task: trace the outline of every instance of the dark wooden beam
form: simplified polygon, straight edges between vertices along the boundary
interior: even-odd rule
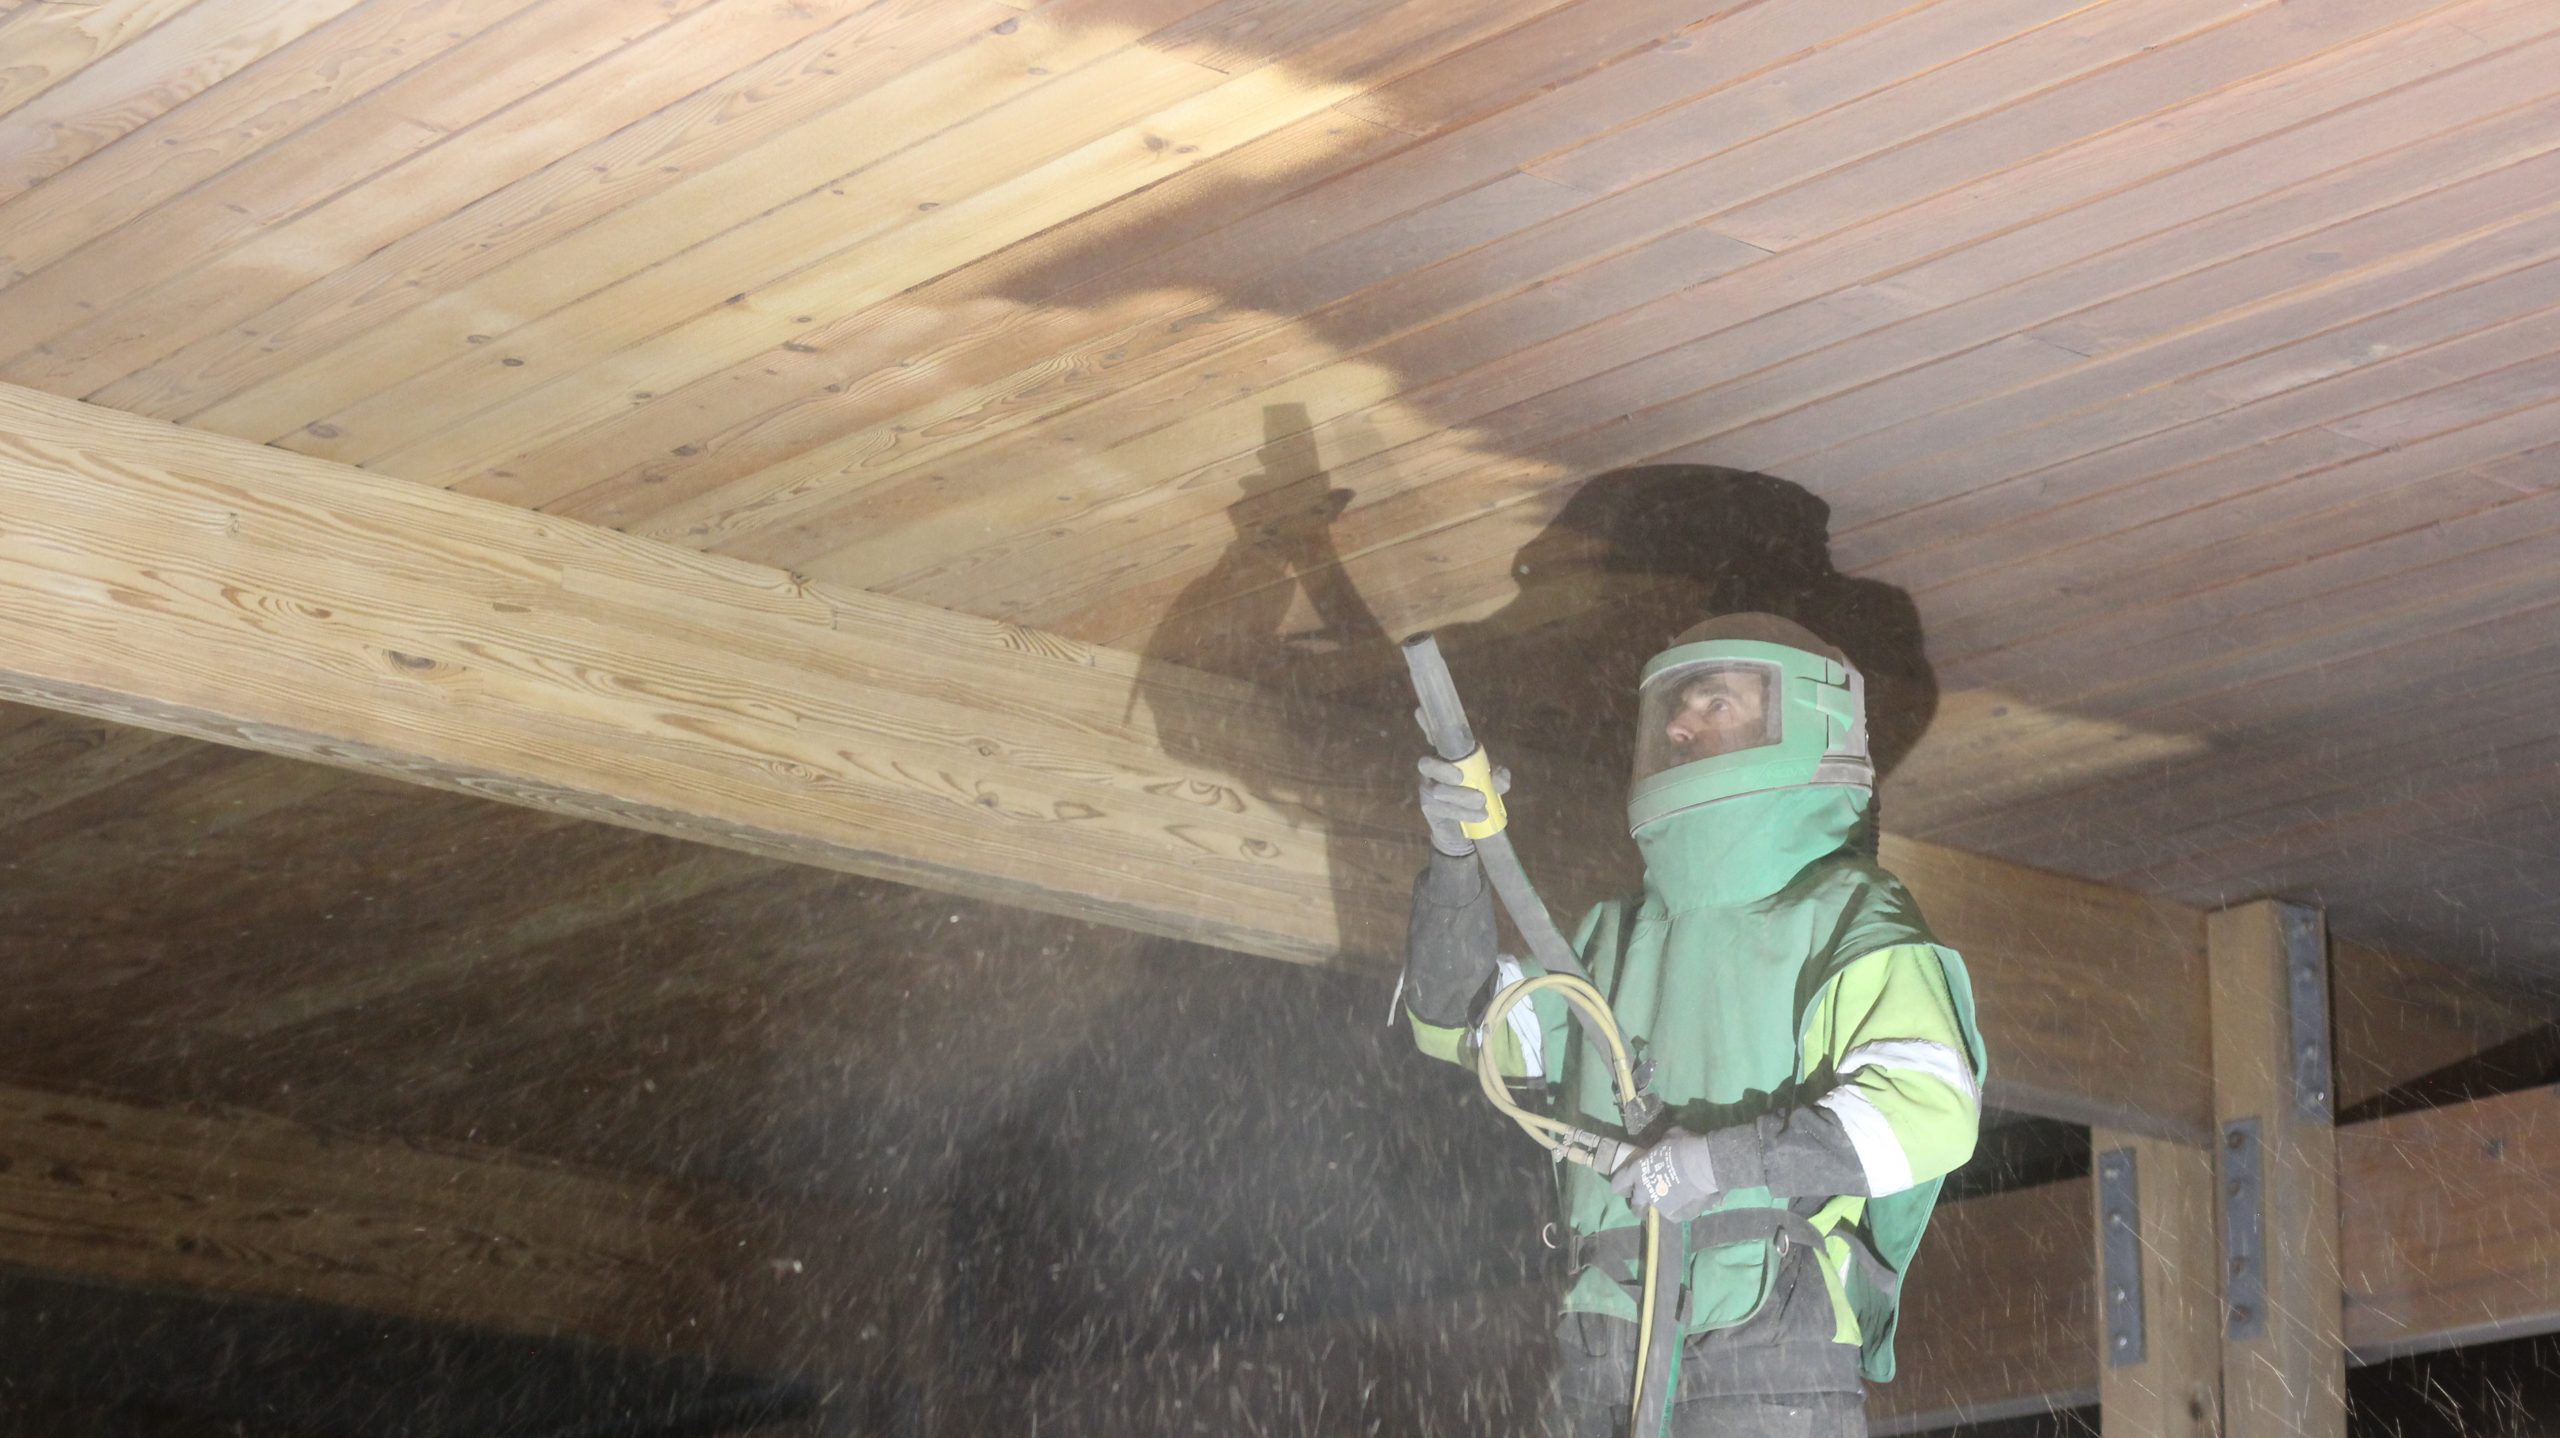
[[[497,1332],[580,1338],[650,1352],[703,1351],[703,1335],[690,1319],[717,1306],[732,1263],[718,1218],[671,1186],[481,1150],[346,1139],[268,1115],[155,1108],[18,1088],[0,1088],[0,1265],[103,1282],[303,1302]]]

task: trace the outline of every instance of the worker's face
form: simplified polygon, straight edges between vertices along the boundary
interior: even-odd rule
[[[1638,781],[1685,765],[1779,742],[1773,703],[1781,677],[1776,665],[1758,661],[1717,660],[1658,675],[1642,690],[1633,780]]]
[[[1766,740],[1766,681],[1755,672],[1726,670],[1706,674],[1680,685],[1664,723],[1663,738],[1669,761],[1663,767],[1719,756],[1758,745]]]

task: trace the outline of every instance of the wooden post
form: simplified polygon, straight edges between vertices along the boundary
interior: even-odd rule
[[[2334,1089],[2325,926],[2317,909],[2260,900],[2212,914],[2207,925],[2212,1011],[2223,1292],[2223,1378],[2225,1430],[2231,1438],[2342,1438],[2345,1428]]]
[[[2220,1433],[2220,1312],[2214,1225],[2214,1160],[2204,1148],[2108,1129],[2092,1130],[2094,1182],[2090,1188],[2097,1252],[2096,1314],[2101,1427],[2105,1438],[2211,1438]]]

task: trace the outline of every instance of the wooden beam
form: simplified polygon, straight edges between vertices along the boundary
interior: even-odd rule
[[[2345,1352],[2342,1340],[2334,1065],[2330,1057],[2326,929],[2318,910],[2267,899],[2214,913],[2208,920],[2216,1110],[2221,1126],[2216,1162],[2224,1195],[2223,1407],[2226,1438],[2342,1438],[2345,1431]]]
[[[2560,1331],[2560,1089],[2546,1087],[2360,1123],[2339,1130],[2340,1226],[2345,1278],[2344,1337],[2354,1361],[2361,1363],[2480,1341]]]
[[[721,1307],[734,1239],[671,1187],[474,1149],[351,1140],[263,1114],[162,1109],[16,1088],[0,1088],[0,1264],[106,1282],[305,1302],[514,1334],[572,1337],[656,1353],[703,1351],[705,1337],[688,1320]]]
[[[0,387],[0,697],[402,778],[789,859],[1296,961],[1388,964],[1398,955],[1417,843],[1404,723],[899,599],[808,584],[789,574],[15,388]],[[1885,854],[1974,969],[1993,1052],[1993,1100],[2021,1111],[2199,1138],[2208,1120],[2199,922],[2192,910],[1925,844],[1891,839]],[[1560,910],[1627,884],[1617,805],[1522,798],[1524,844]],[[1549,795],[1617,794],[1616,776],[1549,782]],[[1513,755],[1524,774],[1577,776],[1575,764]]]
[[[1907,1281],[1897,1345],[1900,1371],[1893,1383],[1870,1390],[1870,1407],[1879,1433],[1916,1431],[1962,1422],[1977,1422],[2097,1401],[2098,1381],[2091,1336],[2096,1289],[2089,1240],[2090,1185],[2077,1180],[1994,1194],[1945,1206],[1936,1215]]]
[[[2547,997],[2510,988],[2473,970],[2454,965],[2428,962],[2331,935],[2338,1106],[2342,1111],[2480,1055],[2552,1023],[2557,1016]]]
[[[1939,939],[1963,953],[1971,970],[1991,1061],[1985,1099],[2003,1109],[2201,1143],[2211,1123],[2202,915],[2184,905],[1887,835],[1880,858],[1909,885]]]
[[[747,1374],[800,1378],[855,1391],[922,1392],[941,1358],[939,1219],[827,1199],[739,1196],[464,1145],[347,1136],[259,1112],[163,1108],[0,1085],[0,1269],[120,1289],[268,1301],[426,1324],[449,1332],[559,1339],[656,1358],[722,1363]]]
[[[2560,1087],[2543,1087],[2353,1124],[2337,1130],[2343,1341],[2356,1365],[2478,1342],[2560,1331]],[[1906,1302],[1908,1345],[1903,1377],[1874,1394],[1880,1432],[1921,1430],[1960,1415],[2036,1411],[2091,1402],[2103,1385],[2097,1347],[2086,1324],[2053,1343],[2033,1318],[2069,1314],[2097,1291],[2089,1237],[2093,1183],[2076,1179],[1946,1206],[1936,1216]],[[1949,1255],[1973,1255],[1982,1267],[1959,1272]]]
[[[2220,1431],[2220,1318],[2214,1219],[2215,1165],[2208,1149],[2101,1129],[2091,1134],[2096,1181],[2091,1188],[2097,1286],[2092,1316],[2098,1342],[2098,1399],[2104,1438],[2214,1438]]]
[[[1250,686],[897,600],[812,587],[786,574],[18,389],[0,391],[0,686],[25,702],[401,777],[806,862],[1302,961],[1392,952],[1415,852],[1406,783],[1383,784],[1411,744],[1333,713],[1314,723]]]

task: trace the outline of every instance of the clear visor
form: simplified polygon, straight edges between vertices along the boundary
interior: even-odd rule
[[[1758,661],[1710,660],[1666,670],[1647,684],[1641,696],[1633,778],[1638,781],[1690,763],[1778,743],[1781,737],[1780,672],[1776,665]]]

